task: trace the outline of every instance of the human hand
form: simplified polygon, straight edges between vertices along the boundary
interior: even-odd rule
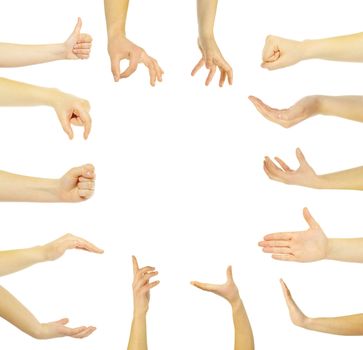
[[[77,202],[85,200],[90,198],[93,194],[95,186],[95,177],[94,166],[90,164],[89,164],[73,168],[58,180],[58,192],[60,201],[65,202]]]
[[[88,101],[75,96],[70,94],[67,94],[55,89],[50,92],[50,105],[54,108],[63,129],[66,134],[68,135],[69,139],[73,139],[74,133],[73,135],[72,125],[84,127],[84,132],[83,136],[86,140],[90,134],[92,122],[89,112],[90,110],[90,105]]]
[[[200,60],[194,68],[191,74],[194,76],[204,65],[209,71],[208,77],[205,82],[205,85],[208,86],[212,80],[216,72],[217,68],[220,70],[220,75],[219,86],[222,88],[227,77],[230,85],[232,85],[233,81],[233,70],[224,58],[221,53],[214,39],[202,39],[198,38],[198,44],[199,48],[202,54],[202,58]]]
[[[147,266],[142,268],[139,268],[137,260],[135,256],[132,257],[134,278],[132,286],[133,290],[134,306],[134,316],[145,315],[148,311],[150,299],[150,290],[156,286],[161,282],[159,281],[150,282],[150,279],[158,274],[154,267]]]
[[[65,325],[70,321],[67,319],[61,319],[61,320],[53,322],[41,324],[39,330],[35,336],[35,338],[40,339],[49,339],[62,337],[83,338],[87,337],[93,333],[97,329],[92,326],[87,327],[85,326],[74,328],[70,328]]]
[[[262,58],[263,62],[261,66],[270,70],[273,70],[293,65],[304,59],[304,46],[303,42],[292,40],[286,39],[279,37],[270,35],[266,37],[265,45],[263,51]]]
[[[289,128],[310,117],[315,116],[318,112],[318,105],[319,105],[317,96],[307,96],[300,100],[295,104],[291,107],[287,109],[278,109],[272,108],[256,97],[252,96],[249,96],[249,100],[253,103],[256,108],[264,117],[270,121],[280,125],[286,128]]]
[[[264,164],[264,170],[268,177],[273,180],[288,184],[317,188],[319,179],[317,175],[313,169],[308,163],[305,158],[301,150],[297,147],[296,155],[300,165],[298,169],[293,170],[284,162],[279,158],[275,157],[276,162],[280,165],[280,167],[275,164],[269,157],[265,157]]]
[[[71,234],[66,234],[56,240],[42,246],[41,247],[42,255],[44,256],[44,260],[49,261],[55,260],[63,256],[66,251],[70,249],[78,249],[94,253],[102,254],[103,250],[97,247],[91,243],[82,238],[75,236]]]
[[[125,37],[118,33],[112,35],[109,39],[108,46],[108,50],[111,61],[111,69],[116,83],[121,79],[130,77],[136,70],[139,64],[142,63],[148,68],[150,77],[150,84],[154,87],[157,79],[160,83],[162,80],[162,76],[164,73],[156,60],[150,56],[141,48],[136,45]],[[120,62],[125,59],[129,60],[129,65],[127,69],[121,73],[120,70]]]
[[[89,34],[85,34],[80,32],[81,31],[82,23],[81,18],[78,18],[77,23],[73,31],[69,37],[64,43],[65,49],[66,59],[88,59],[89,57],[92,45],[92,38]]]
[[[282,279],[280,279],[280,283],[283,291],[284,296],[289,312],[290,317],[293,324],[300,327],[304,327],[308,321],[309,319],[300,309],[295,302],[291,295],[290,291]]]
[[[279,260],[301,262],[311,262],[321,260],[326,258],[328,253],[328,239],[319,225],[312,216],[307,208],[304,208],[303,213],[305,219],[309,226],[309,229],[305,231],[278,233],[270,234],[265,236],[263,241],[259,242],[259,246],[263,248],[263,252],[272,254],[272,258]]]
[[[223,284],[214,284],[204,283],[196,281],[192,281],[191,284],[196,287],[202,290],[210,292],[222,297],[228,301],[232,306],[240,302],[240,298],[238,289],[233,279],[232,270],[232,266],[229,266],[226,273],[227,277],[227,281]]]

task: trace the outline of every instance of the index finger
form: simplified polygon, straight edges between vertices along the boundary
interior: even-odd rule
[[[196,281],[192,281],[191,284],[196,287],[202,290],[212,292],[210,291],[214,291],[216,289],[216,285],[207,283],[204,283]]]
[[[132,256],[133,270],[134,275],[135,277],[139,269],[137,258],[134,256]]]
[[[265,236],[264,235],[264,240],[269,241],[289,240],[290,240],[293,238],[293,234],[290,232],[286,232],[284,233],[275,233],[269,234]]]
[[[84,139],[87,139],[90,133],[92,124],[92,120],[89,113],[85,110],[80,110],[79,116],[84,125]]]
[[[80,249],[90,252],[101,254],[104,252],[104,251],[96,246],[90,242],[82,238],[78,237],[76,237],[76,240],[73,248]]]

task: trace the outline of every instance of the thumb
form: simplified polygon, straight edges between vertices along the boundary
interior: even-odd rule
[[[61,319],[57,321],[53,322],[56,324],[62,325],[66,325],[69,321],[69,320],[68,318],[65,318]]]
[[[67,119],[65,120],[60,118],[61,120],[61,124],[64,131],[68,136],[71,141],[73,138],[73,132],[70,121]]]
[[[80,17],[78,17],[76,25],[71,35],[72,36],[79,35],[82,27],[82,21]]]
[[[74,178],[78,179],[79,177],[92,178],[94,177],[94,166],[90,164],[89,164],[78,167],[73,168],[67,173]]]
[[[315,228],[320,227],[319,225],[313,217],[308,209],[308,208],[305,207],[303,210],[303,215],[305,220],[311,228]]]
[[[227,274],[227,280],[232,280],[233,282],[233,279],[232,266],[228,266],[226,274]]]
[[[308,164],[307,163],[307,162],[304,155],[299,147],[298,149],[297,147],[296,152],[296,156],[299,162],[300,166]]]
[[[115,57],[111,57],[111,69],[114,79],[115,82],[118,82],[120,79],[120,61],[119,59]]]

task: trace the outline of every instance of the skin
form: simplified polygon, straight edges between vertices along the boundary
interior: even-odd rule
[[[73,168],[70,170],[59,179],[47,179],[23,176],[0,171],[0,201],[33,202],[80,202],[88,199],[93,195],[95,184],[95,173],[93,165],[88,164],[82,166]]]
[[[271,254],[273,259],[285,261],[304,262],[313,262],[325,259],[349,262],[363,263],[363,238],[343,239],[336,239],[328,238],[319,224],[312,216],[307,208],[304,208],[303,213],[304,218],[309,226],[307,230],[303,231],[289,232],[282,232],[269,234],[264,237],[263,241],[259,242],[259,246],[263,248],[263,252]]]
[[[76,26],[71,34],[64,43],[43,45],[25,45],[5,43],[0,43],[0,52],[2,53],[0,59],[0,67],[17,67],[30,65],[49,62],[58,60],[71,59],[88,59],[90,54],[92,43],[92,38],[89,34],[81,33],[82,22],[80,18],[78,18]]]
[[[42,323],[37,320],[34,315],[11,294],[5,289],[0,286],[0,316],[25,333],[37,339],[46,339],[63,337],[84,338],[92,334],[97,329],[92,326],[84,326],[73,328],[67,326],[69,320],[65,318],[60,320],[48,323]],[[37,263],[55,260],[63,256],[66,251],[72,249],[80,249],[89,252],[101,254],[104,251],[82,238],[67,234],[54,241],[44,245],[31,248],[0,252],[0,275],[3,276],[24,269]]]
[[[238,289],[234,281],[231,266],[227,267],[227,281],[223,284],[213,284],[194,281],[191,282],[192,285],[202,290],[213,293],[223,298],[228,301],[232,308],[233,319],[235,332],[235,341],[234,350],[254,350],[254,339],[252,330],[246,310],[240,297]]]
[[[332,173],[321,175],[317,175],[313,168],[309,164],[306,159],[299,147],[296,151],[296,156],[300,166],[295,170],[291,169],[284,161],[277,157],[275,157],[276,164],[269,157],[265,157],[263,167],[266,174],[270,179],[276,181],[291,185],[296,185],[318,189],[333,189],[356,190],[363,190],[363,167],[359,167]]]
[[[363,32],[355,34],[324,39],[299,41],[287,39],[271,35],[267,36],[262,55],[262,67],[271,70],[279,69],[293,65],[301,61],[311,59],[320,59],[336,61],[359,62],[363,62]]]
[[[111,62],[111,69],[115,82],[117,82],[121,79],[127,78],[136,72],[139,64],[144,64],[149,71],[150,81],[150,86],[155,86],[156,80],[160,82],[162,81],[162,76],[164,73],[156,60],[147,54],[145,50],[135,44],[126,37],[126,23],[129,1],[127,0],[104,0],[105,13],[106,19],[108,38],[108,51]],[[125,59],[129,61],[129,65],[124,72],[120,72],[120,62]]]
[[[84,127],[84,139],[87,139],[90,133],[92,121],[89,113],[90,109],[90,105],[88,101],[80,98],[60,91],[56,89],[40,87],[11,80],[3,78],[0,78],[0,106],[13,107],[36,106],[46,105],[53,108],[64,131],[68,135],[69,139],[73,139],[74,133],[73,135],[72,125],[77,126]]]
[[[320,318],[312,318],[308,317],[303,313],[294,300],[288,288],[282,279],[280,281],[286,303],[288,308],[291,321],[295,325],[309,330],[339,335],[354,336],[363,335],[363,314],[358,314],[338,317]]]
[[[314,95],[305,97],[287,109],[278,109],[272,108],[256,97],[250,96],[249,98],[259,112],[268,120],[284,127],[289,128],[307,119],[317,115],[336,116],[354,121],[363,122],[363,96],[328,96]]]
[[[133,255],[132,259],[134,278],[132,286],[133,290],[134,311],[129,340],[128,350],[147,350],[147,332],[146,315],[149,309],[150,295],[150,290],[158,285],[160,281],[155,281],[151,282],[150,279],[158,275],[158,273],[154,267],[148,266],[139,269],[138,260]]]
[[[197,0],[198,28],[199,29],[198,46],[201,52],[202,57],[193,70],[191,74],[193,76],[204,66],[210,71],[205,82],[206,87],[210,84],[218,68],[220,72],[219,86],[223,88],[226,78],[231,86],[233,82],[233,71],[231,67],[224,58],[216,42],[214,35],[214,25],[218,2],[218,0]]]

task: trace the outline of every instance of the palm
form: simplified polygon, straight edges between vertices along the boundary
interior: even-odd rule
[[[306,231],[299,233],[297,233],[294,239],[294,244],[296,247],[294,254],[299,261],[306,262],[311,262],[323,259],[326,257],[327,252],[328,240],[324,233],[320,227],[316,228],[310,228]]]

